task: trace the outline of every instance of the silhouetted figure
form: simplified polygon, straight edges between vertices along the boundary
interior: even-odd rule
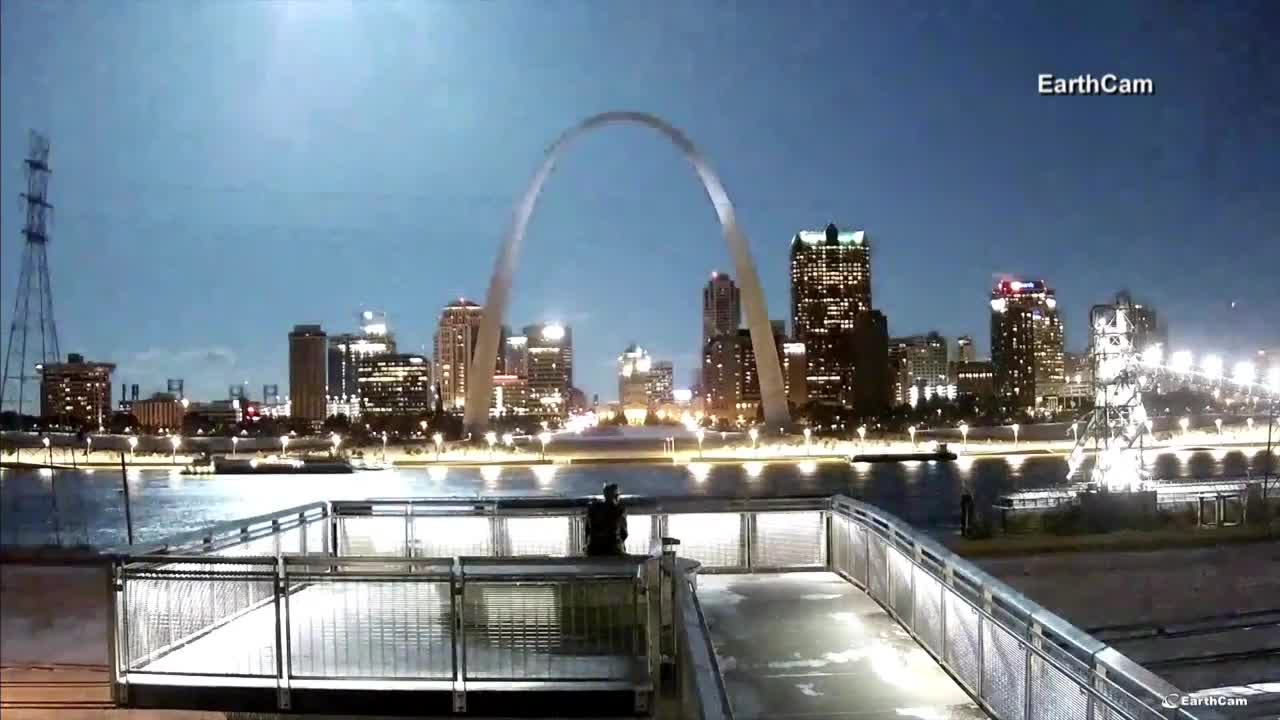
[[[967,537],[972,524],[972,518],[974,503],[973,497],[966,489],[962,495],[960,501],[960,515],[961,531],[962,537]]]
[[[603,486],[603,500],[593,500],[589,506],[586,519],[586,540],[588,556],[625,555],[624,544],[628,534],[625,510],[620,501],[619,487],[613,483]]]

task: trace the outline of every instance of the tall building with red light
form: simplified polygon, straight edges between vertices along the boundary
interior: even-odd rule
[[[997,282],[991,293],[991,347],[995,392],[1005,410],[1011,412],[1056,406],[1065,384],[1063,332],[1054,291],[1043,280],[1029,281],[1007,279]]]

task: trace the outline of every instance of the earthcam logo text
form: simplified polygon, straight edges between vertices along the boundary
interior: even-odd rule
[[[1038,90],[1040,95],[1154,95],[1154,82],[1149,78],[1125,78],[1112,74],[1096,76],[1089,74],[1075,76],[1070,78],[1058,77],[1052,74],[1044,73],[1038,75]]]

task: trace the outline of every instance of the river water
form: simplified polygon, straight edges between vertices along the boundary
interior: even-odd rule
[[[958,461],[855,464],[762,463],[673,465],[669,463],[488,468],[471,467],[394,469],[361,472],[351,475],[183,476],[170,469],[130,470],[128,478],[136,540],[148,541],[222,521],[257,515],[313,501],[381,497],[544,495],[580,496],[599,492],[603,483],[618,482],[626,494],[652,496],[693,495],[756,497],[844,494],[876,504],[919,527],[944,528],[956,525],[962,488],[970,488],[980,508],[993,503],[999,495],[1017,490],[1063,485],[1067,463],[1059,456],[962,458]],[[0,542],[9,545],[60,544],[114,545],[125,540],[124,513],[119,470],[0,471]],[[1262,475],[1265,455],[1263,450],[1170,451],[1153,457],[1155,477],[1207,479]]]

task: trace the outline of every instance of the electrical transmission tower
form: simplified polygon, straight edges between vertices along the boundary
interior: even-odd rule
[[[23,415],[28,381],[37,378],[35,365],[59,362],[61,357],[54,318],[47,252],[49,221],[53,207],[48,201],[50,143],[48,139],[33,130],[30,134],[29,153],[25,161],[27,188],[21,197],[25,211],[24,248],[6,351],[3,378],[0,382],[0,408],[16,392],[16,411]],[[39,354],[35,356],[33,326],[39,331]],[[29,365],[28,356],[29,343],[33,356]]]
[[[1141,395],[1150,381],[1144,372],[1135,344],[1135,328],[1132,322],[1133,308],[1126,300],[1115,304],[1094,306],[1090,312],[1091,336],[1090,356],[1093,372],[1094,408],[1080,420],[1085,421],[1085,430],[1079,434],[1069,460],[1068,480],[1076,475],[1083,464],[1086,448],[1091,442],[1095,453],[1095,463],[1088,480],[1107,490],[1138,489],[1150,478],[1143,456],[1143,439],[1152,431]]]

